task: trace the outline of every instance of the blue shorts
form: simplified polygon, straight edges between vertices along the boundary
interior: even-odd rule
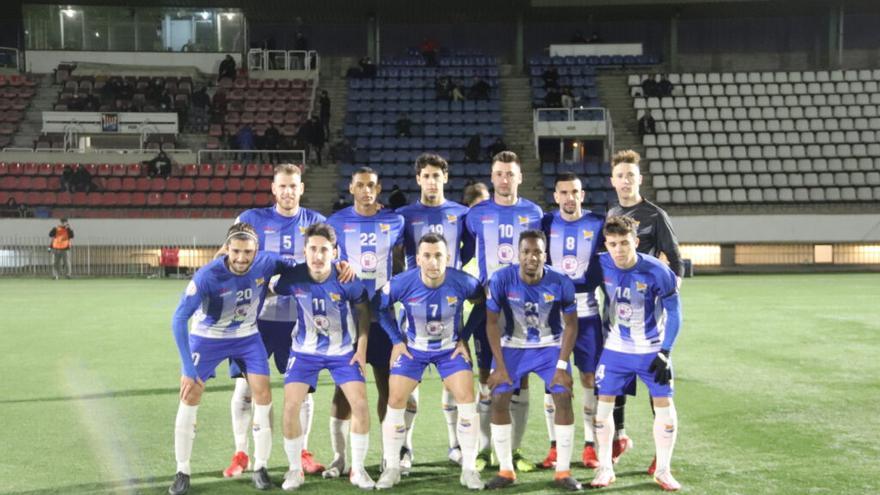
[[[265,347],[257,333],[246,337],[236,338],[207,338],[194,335],[189,336],[191,351],[194,356],[194,360],[198,376],[204,381],[215,376],[214,373],[215,369],[220,362],[227,359],[236,364],[241,373],[269,375],[268,358]]]
[[[367,362],[374,367],[387,370],[389,366],[391,354],[392,344],[388,336],[378,322],[371,322],[370,327],[367,350]]]
[[[586,317],[578,319],[578,333],[573,351],[574,363],[582,373],[593,373],[595,372],[604,343],[604,338],[600,316],[596,316]]]
[[[410,348],[409,351],[413,356],[413,360],[402,354],[392,366],[390,370],[390,375],[402,375],[417,381],[421,381],[425,368],[431,364],[434,364],[442,380],[460,371],[471,371],[471,365],[462,355],[458,355],[454,358],[450,358],[454,350],[429,351],[421,351]]]
[[[672,397],[674,388],[672,380],[668,385],[659,385],[654,379],[654,373],[648,370],[657,353],[641,354],[630,354],[604,349],[596,371],[596,390],[598,395],[613,396],[623,395],[626,391],[626,387],[629,383],[633,383],[637,375],[646,385],[652,397]]]
[[[316,388],[319,374],[321,370],[326,369],[330,372],[332,378],[337,386],[352,381],[366,382],[357,363],[349,364],[355,353],[339,356],[329,356],[317,354],[299,353],[291,351],[289,355],[288,363],[284,381],[285,385],[294,382],[308,384],[312,390]]]
[[[295,322],[290,322],[263,320],[257,319],[257,326],[268,356],[274,358],[275,367],[282,376],[285,373],[292,343],[292,333],[295,326]],[[237,378],[242,376],[242,372],[234,362],[230,360],[229,372],[230,378]]]
[[[481,369],[490,369],[492,360],[492,354],[486,331],[486,304],[485,302],[474,305],[465,326],[464,332],[473,334],[474,348],[478,367]]]
[[[505,365],[512,384],[499,384],[491,393],[498,394],[512,392],[518,388],[522,378],[530,372],[537,374],[544,381],[545,389],[553,393],[571,392],[561,385],[550,386],[556,371],[556,364],[559,358],[560,347],[555,346],[522,349],[506,347],[502,348]],[[495,362],[493,358],[491,369],[495,369]],[[567,372],[571,374],[571,364],[567,368]]]

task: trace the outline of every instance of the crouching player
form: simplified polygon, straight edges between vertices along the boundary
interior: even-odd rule
[[[398,463],[398,454],[405,439],[405,407],[409,396],[418,385],[427,366],[434,363],[445,386],[453,395],[458,411],[457,432],[462,454],[462,468],[460,483],[470,489],[479,490],[485,487],[476,468],[478,433],[473,377],[467,340],[469,336],[462,333],[463,308],[465,300],[477,301],[483,299],[480,281],[460,270],[447,267],[449,255],[445,238],[441,234],[427,233],[417,243],[416,261],[418,269],[405,272],[394,277],[377,293],[379,320],[393,345],[390,363],[389,396],[387,411],[382,425],[384,454],[386,467],[376,485],[377,489],[389,489],[399,482],[401,473]],[[403,305],[402,329],[399,329],[394,314],[394,305],[397,301]]]
[[[333,263],[337,256],[336,235],[332,227],[324,223],[318,223],[305,228],[305,264],[297,266],[283,275],[274,288],[276,294],[293,296],[297,306],[298,320],[285,376],[284,431],[284,448],[288,458],[289,468],[282,486],[283,490],[296,490],[304,481],[301,453],[304,439],[300,416],[300,409],[310,390],[315,390],[320,370],[328,369],[335,383],[342,391],[351,406],[352,420],[350,433],[352,453],[351,483],[362,489],[373,489],[374,483],[363,466],[369,443],[369,417],[364,374],[370,319],[366,290],[358,278],[346,283],[339,282]]]
[[[614,432],[613,412],[615,397],[622,394],[626,384],[637,376],[645,383],[650,393],[655,410],[654,435],[656,450],[656,469],[653,479],[666,491],[676,491],[682,487],[671,475],[670,464],[677,431],[677,417],[673,401],[673,375],[670,354],[682,321],[681,310],[675,274],[664,264],[652,256],[637,253],[638,240],[635,221],[627,217],[618,216],[609,218],[604,226],[605,244],[608,252],[600,255],[609,327],[604,349],[596,371],[596,383],[599,399],[595,420],[596,435],[599,446],[599,468],[591,485],[604,488],[615,481],[612,460],[612,439]]]
[[[271,487],[267,466],[272,441],[270,416],[271,396],[267,353],[257,329],[256,320],[258,311],[266,296],[268,283],[271,277],[293,269],[278,254],[258,251],[257,234],[248,223],[237,223],[228,230],[225,244],[226,254],[199,269],[189,283],[173,317],[172,328],[182,363],[179,407],[175,423],[175,455],[177,463],[176,478],[168,491],[170,495],[182,495],[190,489],[190,461],[195,433],[197,411],[207,379],[213,377],[216,366],[226,359],[233,359],[244,372],[255,401],[253,421],[254,457],[253,481],[257,489],[265,490]],[[187,322],[194,316],[192,329],[187,333]]]
[[[556,485],[569,490],[581,490],[581,484],[571,475],[570,466],[574,437],[574,417],[572,407],[572,379],[568,360],[574,346],[578,328],[574,286],[570,278],[546,265],[546,238],[541,230],[526,230],[519,235],[518,264],[498,269],[489,281],[487,300],[487,334],[493,357],[489,385],[492,390],[492,441],[500,467],[499,474],[487,483],[487,488],[494,489],[507,487],[514,483],[515,477],[511,446],[511,428],[510,403],[514,386],[527,374],[533,372],[539,375],[552,395],[556,407],[554,427],[557,445],[557,458],[555,478]],[[505,327],[500,329],[499,318],[503,311]]]

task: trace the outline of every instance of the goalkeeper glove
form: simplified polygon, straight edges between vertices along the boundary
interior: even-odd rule
[[[654,373],[655,382],[661,385],[668,385],[672,377],[672,366],[671,359],[669,356],[669,351],[665,350],[661,350],[653,360],[649,368],[649,371]]]

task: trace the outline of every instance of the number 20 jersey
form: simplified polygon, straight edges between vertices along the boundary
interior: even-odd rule
[[[522,231],[541,228],[543,213],[540,207],[527,199],[519,198],[515,205],[507,206],[497,204],[493,198],[473,206],[466,217],[466,227],[475,240],[480,282],[485,284],[498,269],[518,262],[518,246],[519,236]]]
[[[293,260],[297,263],[305,263],[304,250],[305,239],[303,234],[306,228],[312,224],[327,221],[324,216],[314,211],[300,207],[296,215],[288,217],[279,214],[273,205],[272,207],[250,209],[241,213],[235,222],[246,222],[254,228],[258,236],[260,251],[277,253],[287,260]],[[267,299],[259,315],[260,320],[283,322],[296,322],[296,306],[290,297],[283,296]]]
[[[348,261],[365,286],[369,299],[392,277],[393,248],[403,242],[404,217],[388,209],[384,209],[371,216],[358,215],[353,206],[339,211],[328,218],[328,223],[335,229],[340,259]]]

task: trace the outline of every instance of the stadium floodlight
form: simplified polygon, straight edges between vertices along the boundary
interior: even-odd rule
[[[68,7],[68,8],[62,10],[62,12],[66,17],[71,18],[75,17],[77,13],[77,11],[72,9],[73,8]]]
[[[224,14],[227,20],[229,21],[233,20],[236,15],[237,14],[229,12]]]
[[[203,20],[207,20],[210,16],[210,13],[206,11],[202,11],[204,12],[200,12],[199,15]]]

